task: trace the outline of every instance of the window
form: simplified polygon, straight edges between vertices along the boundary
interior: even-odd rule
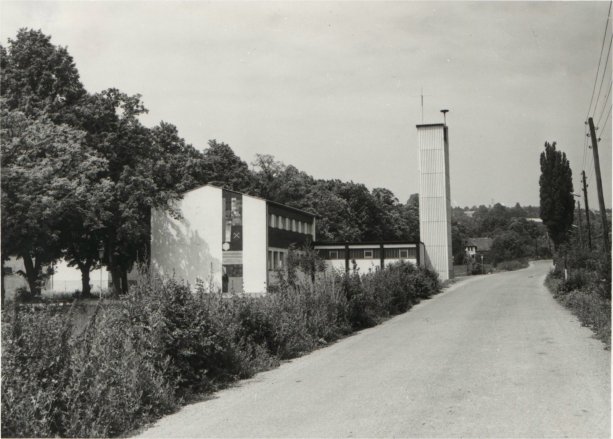
[[[284,221],[283,217],[279,216],[277,219],[277,227],[282,230],[283,230],[284,226]]]
[[[297,231],[296,222],[293,218],[292,220],[292,224],[291,229],[294,233],[295,232]]]
[[[303,229],[302,225],[302,221],[298,221],[298,233],[302,233],[303,232],[302,229]]]
[[[329,259],[338,259],[338,250],[330,250],[329,253]]]
[[[277,268],[283,268],[285,264],[285,254],[283,252],[279,252],[279,267]]]
[[[364,258],[367,259],[372,259],[373,257],[373,250],[364,250]]]
[[[291,230],[290,218],[289,220],[289,218],[285,218],[285,229],[289,231]]]
[[[270,217],[270,227],[276,227],[276,218],[274,214],[271,214]]]
[[[400,249],[399,255],[400,259],[408,259],[409,255],[409,253],[408,249]]]

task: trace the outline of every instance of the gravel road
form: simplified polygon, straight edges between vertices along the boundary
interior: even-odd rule
[[[384,323],[241,383],[235,387],[217,393],[209,400],[188,406],[160,420],[138,437],[562,437],[611,437],[610,352],[566,310],[557,304],[543,285],[544,277],[550,267],[550,262],[537,262],[526,270],[468,278],[458,283],[443,293]]]

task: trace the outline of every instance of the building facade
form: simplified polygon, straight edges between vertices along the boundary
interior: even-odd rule
[[[453,277],[453,265],[451,231],[450,181],[449,172],[449,153],[448,130],[446,124],[429,124],[425,125],[417,125],[419,158],[420,191],[419,198],[420,238],[425,247],[425,266],[435,270],[443,281]]]
[[[398,262],[403,261],[419,266],[424,256],[424,245],[420,243],[395,241],[393,242],[315,242],[314,248],[325,262],[327,269],[344,272],[354,271],[362,274],[381,269]]]
[[[208,185],[186,192],[176,206],[181,218],[175,218],[166,212],[156,210],[152,212],[151,225],[151,267],[159,274],[187,281],[194,288],[199,282],[208,290],[227,292],[265,293],[270,283],[274,281],[276,270],[285,267],[289,249],[292,245],[298,247],[315,240],[316,216],[310,213],[274,202]]]

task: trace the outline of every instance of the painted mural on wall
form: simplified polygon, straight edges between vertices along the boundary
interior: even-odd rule
[[[224,190],[222,195],[223,211],[222,240],[222,292],[241,292],[243,289],[243,234],[242,195]]]

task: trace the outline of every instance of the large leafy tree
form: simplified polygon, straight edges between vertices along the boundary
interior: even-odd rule
[[[130,96],[113,88],[91,96],[78,110],[78,119],[86,132],[88,145],[108,162],[107,177],[110,182],[108,208],[101,227],[91,236],[98,241],[103,264],[107,266],[111,274],[115,293],[126,292],[128,288],[127,274],[137,261],[146,257],[149,238],[149,222],[151,207],[172,211],[173,202],[180,197],[180,193],[194,186],[195,182],[193,174],[184,170],[193,168],[194,149],[181,138],[173,125],[164,122],[152,129],[143,126],[137,117],[146,111],[138,95]],[[94,246],[83,247],[90,258],[95,258]]]
[[[97,222],[95,213],[100,201],[98,196],[94,201],[90,194],[100,193],[97,187],[105,184],[101,176],[105,169],[106,163],[85,146],[84,133],[66,125],[57,125],[43,118],[31,119],[20,112],[2,109],[2,174],[1,178],[2,194],[1,198],[2,214],[2,255],[18,255],[24,262],[25,276],[32,294],[39,294],[44,275],[43,269],[61,257],[65,246],[65,232],[77,223],[72,218],[84,211],[93,211],[90,216],[92,221]]]
[[[65,48],[54,46],[42,32],[22,29],[6,50],[1,46],[2,125],[12,133],[3,133],[2,187],[3,191],[3,258],[10,254],[22,256],[33,292],[39,292],[42,267],[62,256],[81,270],[85,295],[89,289],[89,271],[95,266],[106,265],[110,270],[116,292],[127,290],[127,272],[140,255],[145,256],[149,235],[149,214],[152,207],[170,210],[179,193],[196,185],[203,159],[201,154],[182,140],[172,125],[163,123],[152,129],[143,126],[137,118],[146,111],[138,95],[132,97],[114,88],[90,95],[84,89],[73,61]]]
[[[572,172],[565,153],[557,150],[555,141],[551,144],[546,141],[545,149],[541,154],[540,159],[541,175],[539,180],[540,190],[540,215],[547,229],[556,249],[562,244],[568,240],[570,230],[573,223],[574,211],[574,205],[572,177]]]
[[[23,112],[26,116],[35,118],[43,115],[55,123],[63,122],[69,123],[75,119],[69,109],[85,96],[86,92],[80,81],[79,75],[73,60],[66,48],[56,46],[51,43],[50,37],[45,35],[39,30],[20,29],[15,39],[9,39],[8,50],[1,48],[2,62],[2,68],[0,84],[0,94],[5,100],[6,108]]]
[[[240,159],[227,144],[213,140],[208,141],[208,147],[202,154],[199,167],[193,169],[197,173],[196,177],[200,184],[209,183],[240,192],[249,192],[253,185],[250,172],[247,163]]]

